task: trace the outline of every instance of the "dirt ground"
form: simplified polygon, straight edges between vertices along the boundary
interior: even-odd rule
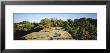
[[[41,31],[37,32],[33,32],[24,36],[23,37],[28,40],[69,40],[73,39],[70,34],[66,31],[62,30],[51,30],[53,31],[45,32]]]

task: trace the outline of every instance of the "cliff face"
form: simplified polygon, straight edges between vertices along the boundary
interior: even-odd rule
[[[49,30],[45,29],[47,30],[44,29],[38,32],[33,32],[24,36],[25,39],[30,40],[68,40],[73,39],[69,33],[68,32],[61,29],[55,29]]]

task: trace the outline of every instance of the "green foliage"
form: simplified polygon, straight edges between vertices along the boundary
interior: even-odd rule
[[[64,21],[60,19],[51,19],[51,24],[52,22],[51,26],[54,27],[59,27],[63,26]]]
[[[49,28],[51,25],[51,20],[47,18],[43,19],[42,19],[40,23],[45,27],[43,28]]]
[[[40,30],[44,28],[57,27],[62,27],[66,30],[64,31],[68,31],[71,35],[73,38],[73,39],[80,40],[96,40],[97,38],[97,20],[96,19],[88,18],[82,18],[73,20],[69,19],[66,21],[64,21],[60,19],[55,19],[51,18],[51,19],[46,18],[44,19],[43,19],[39,22],[41,23],[31,23],[27,21],[25,21],[18,23],[14,23],[14,32],[21,31],[25,31],[36,30]]]
[[[59,27],[63,26],[63,23],[64,21],[60,19],[52,19],[44,18],[46,19],[42,19],[40,23],[45,27],[43,28],[47,27],[45,28],[54,27]]]
[[[31,23],[26,21],[22,21],[24,22],[16,23],[15,23],[14,27],[15,31],[28,31],[33,29],[34,28],[34,24]]]
[[[71,34],[74,39],[79,40],[86,40],[97,39],[97,20],[96,19],[86,18],[79,18],[81,19],[76,19],[73,21],[70,19],[68,19],[64,24],[64,26],[65,30],[66,30]]]

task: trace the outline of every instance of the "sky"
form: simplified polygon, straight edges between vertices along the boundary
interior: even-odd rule
[[[18,23],[24,21],[34,22],[39,23],[42,19],[46,18],[50,18],[61,19],[65,21],[68,19],[73,19],[71,20],[87,17],[85,18],[90,18],[97,19],[97,14],[95,13],[15,13],[13,14],[14,22],[14,23]]]

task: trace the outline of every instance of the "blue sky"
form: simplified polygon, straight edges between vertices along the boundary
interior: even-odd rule
[[[13,14],[14,18],[14,23],[16,23],[24,21],[35,22],[39,23],[40,21],[41,20],[45,18],[50,18],[61,19],[66,21],[68,19],[72,19],[72,20],[76,19],[83,18],[83,17],[96,19],[97,18],[97,14],[95,13],[15,13]]]

